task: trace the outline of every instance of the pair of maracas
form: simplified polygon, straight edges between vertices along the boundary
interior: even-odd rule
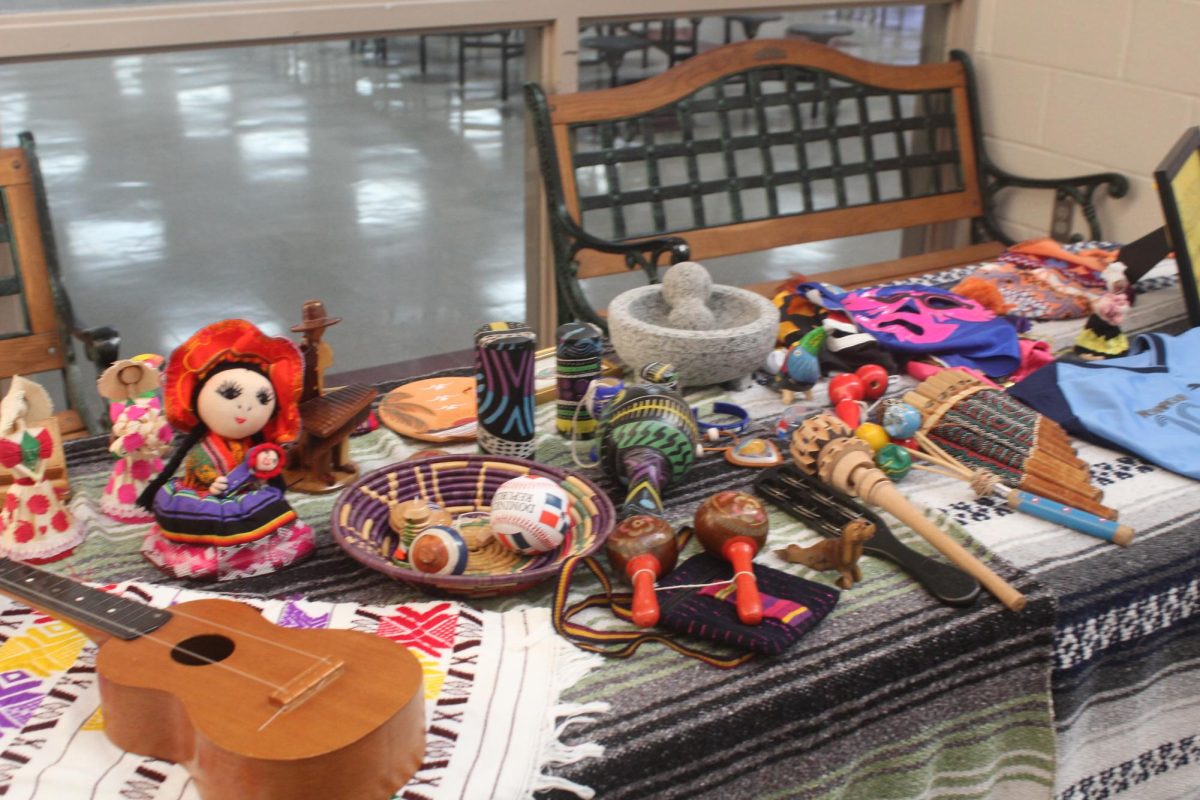
[[[653,583],[673,568],[679,554],[673,530],[664,518],[660,494],[672,481],[680,479],[693,464],[701,437],[689,406],[676,392],[655,384],[626,387],[605,410],[599,429],[601,463],[608,475],[627,487],[626,500],[622,507],[623,520],[607,539],[606,550],[614,570],[626,576],[634,586],[632,620],[641,627],[656,625],[660,613]],[[743,493],[728,491],[710,497],[697,511],[694,527],[697,538],[707,551],[731,561],[734,565],[739,619],[745,624],[758,624],[762,618],[762,606],[751,564],[754,555],[766,540],[767,514],[759,499]]]
[[[754,556],[766,541],[769,521],[765,509],[757,498],[740,492],[723,491],[707,499],[697,510],[694,523],[694,534],[706,551],[731,562],[735,575],[737,615],[743,624],[755,625],[763,621],[762,603],[752,565]],[[633,585],[632,620],[640,627],[650,627],[658,622],[660,610],[655,592],[655,581],[674,568],[678,554],[678,545],[673,529],[665,519],[647,514],[639,514],[622,520],[605,543],[608,557],[614,570],[628,578]]]

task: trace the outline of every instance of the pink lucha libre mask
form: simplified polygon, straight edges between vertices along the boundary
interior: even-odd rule
[[[841,298],[843,308],[853,315],[855,321],[864,331],[892,336],[896,341],[920,344],[930,344],[946,341],[964,324],[984,322],[994,319],[994,315],[975,301],[936,288],[915,286],[890,286],[863,290],[849,293]]]

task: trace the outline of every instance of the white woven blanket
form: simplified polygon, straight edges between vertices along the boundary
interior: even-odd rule
[[[452,798],[523,798],[542,788],[567,788],[586,798],[589,790],[542,774],[543,767],[600,754],[599,746],[565,747],[557,741],[563,727],[584,712],[604,710],[558,705],[559,693],[587,673],[597,657],[584,654],[554,635],[547,610],[535,608],[498,613],[475,610],[447,600],[386,607],[324,602],[250,600],[268,619],[286,627],[358,629],[389,638],[409,648],[424,668],[427,747],[423,766],[398,796],[410,800],[448,800]],[[185,769],[166,762],[122,752],[105,738],[94,665],[96,648],[72,627],[0,597],[0,793],[8,800],[138,799],[145,800],[196,800],[199,796]],[[160,606],[220,595],[127,582],[110,590]]]

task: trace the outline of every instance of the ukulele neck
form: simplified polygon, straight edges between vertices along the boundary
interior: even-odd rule
[[[115,638],[130,640],[149,634],[160,627],[171,618],[170,612],[88,587],[69,578],[63,577],[8,559],[0,559],[0,592],[16,598],[50,615]]]

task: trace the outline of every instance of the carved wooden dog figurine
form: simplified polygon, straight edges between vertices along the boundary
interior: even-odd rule
[[[856,519],[846,525],[840,537],[823,541],[808,547],[792,544],[775,552],[789,562],[803,564],[813,569],[824,571],[835,569],[841,574],[836,583],[843,589],[850,589],[856,581],[862,580],[862,573],[857,563],[863,552],[863,543],[875,534],[875,525],[865,519]]]

